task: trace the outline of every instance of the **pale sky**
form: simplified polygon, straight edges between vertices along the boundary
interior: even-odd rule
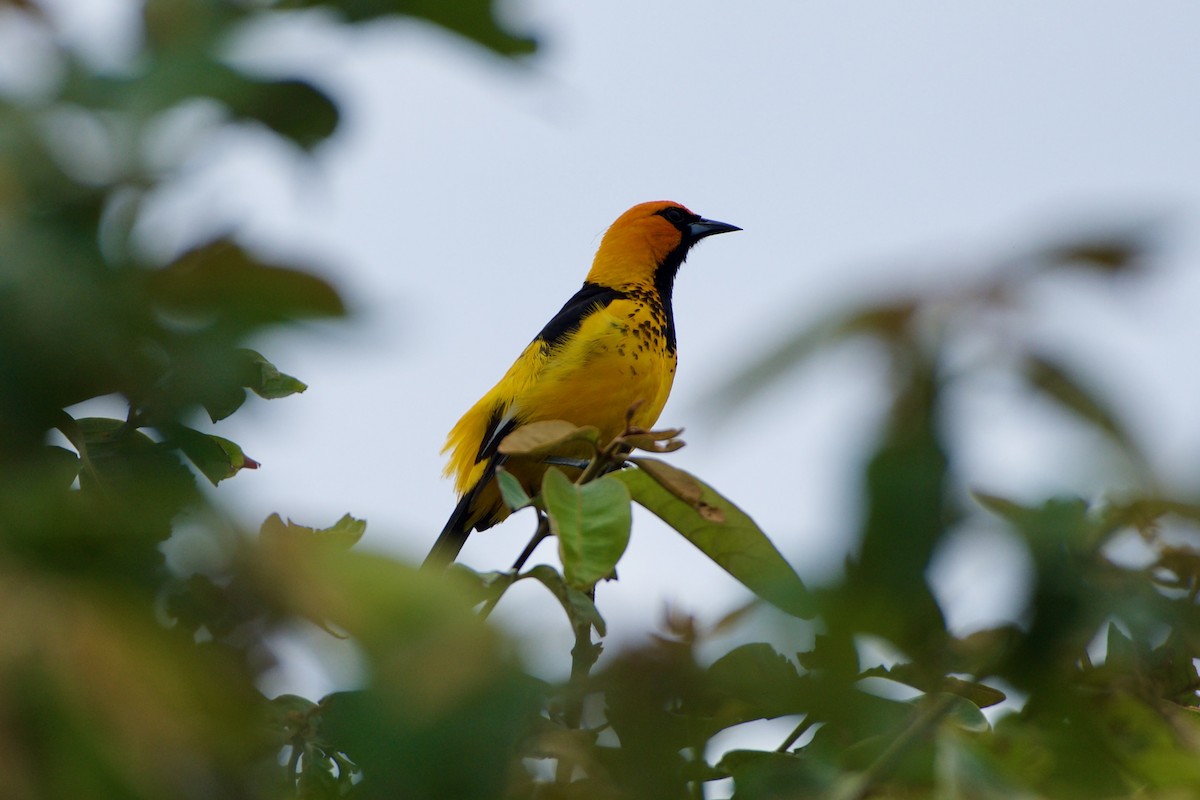
[[[309,15],[246,39],[254,63],[296,68],[322,82],[343,105],[343,126],[308,167],[255,133],[223,136],[161,200],[142,228],[150,249],[170,250],[197,213],[215,231],[232,224],[253,245],[307,260],[341,288],[356,314],[350,323],[264,339],[257,349],[311,386],[305,395],[274,402],[254,401],[213,431],[238,442],[264,467],[223,484],[216,494],[250,527],[272,512],[318,528],[349,512],[369,522],[363,545],[415,562],[425,554],[455,502],[439,453],[446,432],[580,284],[606,225],[634,202],[669,198],[745,231],[703,242],[676,281],[679,373],[661,424],[686,428],[688,447],[669,458],[714,485],[756,518],[807,581],[837,570],[854,538],[858,468],[883,408],[879,358],[868,346],[849,346],[789,376],[741,413],[724,419],[711,408],[712,392],[761,348],[837,307],[900,288],[937,285],[985,270],[1065,231],[1162,218],[1171,233],[1158,271],[1115,287],[1068,276],[1039,285],[1020,333],[1070,355],[1113,396],[1158,467],[1194,480],[1200,463],[1200,388],[1196,375],[1200,186],[1199,5],[1193,2],[937,2],[587,3],[541,0],[511,5],[513,20],[537,33],[544,46],[533,60],[512,66],[425,24],[393,22],[344,33]],[[957,462],[971,484],[1031,500],[1065,490],[1092,496],[1117,478],[1104,449],[1001,380],[956,398]],[[639,516],[617,582],[599,586],[598,602],[615,643],[636,642],[655,627],[666,602],[711,621],[749,595],[675,534]],[[949,544],[933,575],[960,633],[1010,617],[1021,609],[1020,547],[983,529]],[[567,666],[571,632],[543,589],[529,585],[501,603],[496,618],[550,653],[530,658],[547,673]],[[531,532],[532,520],[522,514],[501,528],[471,537],[462,559],[479,569],[505,568]]]

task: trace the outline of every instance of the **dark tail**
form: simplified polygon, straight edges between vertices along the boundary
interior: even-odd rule
[[[472,527],[469,523],[470,509],[476,493],[473,489],[467,492],[459,501],[422,565],[422,569],[443,569],[456,559],[471,532]]]
[[[461,498],[446,523],[422,565],[422,569],[443,569],[455,561],[470,534],[478,523],[482,530],[494,523],[471,518],[476,498],[486,485],[493,480],[496,468],[504,462],[503,456],[496,456],[490,460],[480,478]]]

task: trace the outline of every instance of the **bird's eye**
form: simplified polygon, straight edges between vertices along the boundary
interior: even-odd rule
[[[673,223],[683,222],[685,214],[678,208],[672,207],[667,209],[663,212],[663,216],[669,221]]]

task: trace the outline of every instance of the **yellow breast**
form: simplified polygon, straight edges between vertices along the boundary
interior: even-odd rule
[[[624,431],[627,411],[637,403],[632,422],[640,427],[651,427],[663,409],[672,385],[676,363],[675,353],[667,347],[666,322],[659,303],[648,293],[630,292],[627,298],[614,301],[585,319],[578,330],[547,355],[545,368],[537,381],[515,399],[514,406],[521,420],[564,419],[578,425],[593,425],[600,430],[603,443]]]

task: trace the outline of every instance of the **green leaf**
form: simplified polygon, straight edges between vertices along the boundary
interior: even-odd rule
[[[717,763],[717,769],[728,773],[734,778],[736,790],[732,800],[753,800],[757,798],[829,798],[841,772],[835,764],[787,753],[744,750],[728,750]]]
[[[52,482],[65,487],[70,486],[78,476],[81,466],[80,460],[76,454],[64,448],[56,446],[46,446],[43,452],[43,466],[52,476]]]
[[[668,453],[676,451],[685,446],[685,442],[678,438],[683,433],[683,429],[665,429],[663,430],[625,433],[619,437],[621,444],[628,448],[655,453]]]
[[[660,460],[643,457],[635,457],[628,460],[649,475],[664,488],[696,510],[700,514],[715,521],[721,521],[723,516],[716,508],[703,503],[704,490],[700,482],[688,473]]]
[[[515,511],[528,506],[532,504],[532,500],[521,485],[519,480],[509,472],[501,467],[498,467],[495,474],[502,498],[510,510]]]
[[[591,453],[595,452],[599,436],[599,430],[592,426],[578,426],[562,420],[543,420],[522,425],[506,436],[498,445],[498,452],[508,456],[539,458],[549,455],[562,455],[567,452],[576,452],[583,443]]]
[[[898,341],[894,347],[893,365],[897,380],[889,421],[866,465],[863,482],[866,509],[859,557],[847,565],[847,582],[842,588],[841,611],[847,615],[849,624],[886,638],[918,661],[933,657],[946,635],[944,617],[925,578],[929,563],[956,512],[952,496],[946,490],[949,465],[939,433],[941,384],[935,357],[912,341]]]
[[[1030,386],[1039,391],[1110,438],[1115,443],[1139,466],[1147,464],[1145,458],[1137,444],[1109,405],[1099,398],[1095,391],[1088,387],[1062,363],[1056,362],[1043,355],[1030,353],[1026,355],[1022,372]]]
[[[890,667],[877,666],[862,672],[859,677],[864,678],[876,677],[894,681],[930,693],[937,692],[955,694],[968,700],[979,708],[986,708],[1004,701],[1007,697],[1003,692],[981,683],[963,680],[952,676],[930,676],[929,672],[913,664],[901,663]]]
[[[972,497],[990,512],[1010,523],[1026,540],[1036,555],[1045,554],[1061,558],[1064,544],[1073,549],[1088,545],[1094,537],[1094,527],[1088,517],[1088,507],[1085,501],[1077,497],[1058,497],[1048,500],[1040,507],[1022,505],[1002,497],[978,491],[972,491]]]
[[[940,388],[935,365],[922,355],[914,353],[909,373],[894,399],[886,431],[867,465],[865,480],[867,511],[859,566],[863,579],[872,586],[903,593],[924,582],[924,574],[937,543],[944,534],[951,511],[946,507],[945,485],[948,463],[938,430]]]
[[[274,365],[258,352],[242,347],[239,351],[247,367],[245,387],[264,399],[278,399],[303,392],[308,388],[306,384],[291,376],[281,372]]]
[[[936,774],[939,792],[936,796],[950,798],[977,798],[981,800],[1009,800],[1013,798],[1029,798],[1035,796],[1014,783],[997,762],[994,756],[982,744],[982,738],[952,727],[943,727],[936,736]]]
[[[227,418],[237,411],[245,403],[246,395],[244,388],[240,386],[226,386],[217,385],[207,392],[202,404],[210,419],[214,423]]]
[[[948,709],[943,719],[961,729],[973,733],[985,733],[991,730],[990,723],[979,707],[969,700],[957,694],[947,693],[941,693],[934,695],[928,695],[913,699],[912,704],[917,705],[938,701],[948,703]]]
[[[1166,640],[1152,651],[1152,675],[1158,695],[1164,697],[1184,706],[1194,707],[1197,702],[1197,687],[1200,687],[1200,677],[1194,657],[1194,648],[1179,628],[1173,630]]]
[[[171,429],[171,441],[176,444],[200,471],[216,486],[220,481],[231,477],[242,469],[258,469],[259,463],[247,457],[236,443],[224,438],[200,432],[185,426],[178,426]]]
[[[424,19],[473,41],[501,55],[514,56],[532,53],[536,48],[536,41],[530,36],[511,31],[497,19],[494,0],[460,0],[450,3],[433,0],[344,0],[336,7],[351,22],[368,21],[384,15],[396,13]],[[326,5],[319,0],[290,0],[290,5]]]
[[[176,382],[187,393],[196,393],[213,422],[226,418],[239,409],[246,399],[246,388],[265,399],[278,399],[305,391],[307,386],[292,376],[285,374],[258,352],[243,347],[219,352],[211,361],[194,363],[185,361],[177,366]]]
[[[558,537],[560,554],[567,583],[578,588],[589,588],[599,580],[613,576],[616,565],[628,544],[631,525],[630,493],[621,482],[606,476],[581,486],[574,485],[559,469],[550,467],[543,478],[541,495],[546,506],[552,532]]]
[[[584,592],[568,584],[560,573],[549,565],[538,565],[520,575],[518,579],[532,578],[543,584],[559,601],[573,627],[577,623],[589,623],[601,637],[606,636],[606,624],[592,599]]]
[[[220,239],[189,251],[171,264],[149,274],[148,285],[151,298],[166,310],[197,315],[215,315],[218,319],[246,328],[298,319],[343,316],[345,308],[338,294],[328,283],[310,274],[259,260],[228,239]]]
[[[707,670],[707,676],[713,688],[731,698],[735,698],[744,708],[738,715],[737,722],[757,718],[773,718],[807,711],[806,702],[807,688],[795,665],[767,644],[759,642],[739,646],[714,662]]]
[[[132,504],[143,504],[147,512],[154,507],[164,518],[161,522],[165,523],[187,503],[196,498],[193,474],[180,462],[177,455],[166,445],[156,442],[144,433],[119,420],[108,418],[84,418],[76,421],[87,463],[92,468],[81,473],[81,487],[85,493],[97,492],[98,496],[114,497],[119,494]]]
[[[265,520],[260,529],[260,537],[266,542],[287,542],[304,541],[319,544],[329,545],[339,550],[347,550],[360,540],[366,529],[366,521],[353,518],[350,514],[346,514],[330,527],[321,530],[299,525],[289,520],[285,523],[276,512]]]
[[[305,149],[310,149],[334,134],[339,121],[338,109],[332,100],[318,88],[303,80],[260,80],[234,72],[219,92],[214,93],[236,116],[256,120]]]
[[[684,472],[701,490],[697,502],[688,502],[643,469],[627,469],[606,476],[625,484],[634,500],[668,524],[741,583],[764,599],[790,614],[807,619],[815,614],[813,600],[800,578],[762,530],[745,513],[704,483]]]
[[[267,714],[269,723],[273,729],[278,729],[279,737],[279,746],[285,744],[293,737],[304,732],[309,723],[309,719],[313,713],[317,711],[317,704],[309,699],[294,694],[281,694],[267,702],[265,710]]]
[[[1128,674],[1134,673],[1138,665],[1139,649],[1132,639],[1124,634],[1115,623],[1110,622],[1108,626],[1106,648],[1105,666],[1110,667],[1114,670]]]

